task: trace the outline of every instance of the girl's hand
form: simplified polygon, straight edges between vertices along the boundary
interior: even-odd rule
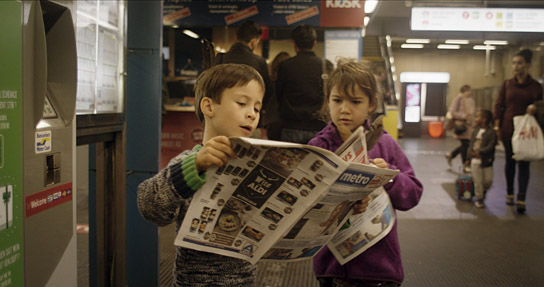
[[[376,158],[371,161],[374,165],[375,165],[380,168],[388,168],[388,163],[382,158]]]
[[[357,201],[354,206],[353,209],[353,215],[359,214],[365,212],[370,200],[370,196],[368,196],[361,200]]]
[[[197,154],[195,160],[196,166],[198,171],[201,172],[205,171],[209,168],[214,165],[219,166],[223,166],[227,164],[229,158],[236,158],[236,155],[232,149],[231,142],[227,137],[223,136],[218,136],[209,140]]]

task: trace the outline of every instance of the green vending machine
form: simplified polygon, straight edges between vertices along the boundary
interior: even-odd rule
[[[73,16],[71,10],[65,5],[51,1],[20,1],[9,0],[0,2],[0,198],[0,221],[0,286],[77,286],[77,257],[75,225],[75,197],[73,193],[75,136],[75,110],[77,79],[76,47]]]

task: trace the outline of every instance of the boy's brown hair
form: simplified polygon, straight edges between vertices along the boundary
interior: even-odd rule
[[[370,63],[366,61],[356,61],[358,60],[344,58],[339,60],[336,68],[329,76],[327,83],[327,88],[323,106],[320,112],[320,118],[325,121],[330,121],[328,105],[332,88],[336,86],[340,93],[349,96],[353,95],[355,91],[355,87],[359,87],[369,98],[369,106],[376,105],[377,100],[376,95],[377,89],[375,76],[372,71]]]
[[[195,97],[195,113],[200,121],[204,126],[204,116],[200,106],[201,101],[205,97],[211,98],[213,102],[219,104],[221,100],[221,96],[224,90],[230,88],[237,86],[242,86],[247,84],[253,80],[257,81],[262,88],[264,94],[265,85],[261,75],[255,69],[250,66],[242,64],[221,64],[212,67],[203,72],[197,79],[194,87]]]

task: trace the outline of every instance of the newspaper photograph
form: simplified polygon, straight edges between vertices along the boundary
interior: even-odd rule
[[[176,237],[175,245],[198,250],[244,259],[254,264],[263,257],[273,259],[283,256],[270,253],[279,248],[283,237],[294,239],[286,249],[294,250],[289,258],[313,254],[326,243],[339,228],[339,222],[346,218],[354,203],[375,189],[391,180],[399,172],[366,165],[346,162],[330,151],[316,147],[298,144],[246,138],[230,138],[237,158],[229,160],[226,166],[211,168],[206,172],[207,181],[194,195],[186,215]],[[324,214],[332,214],[339,202],[348,201],[336,210],[336,220],[323,221]],[[314,234],[323,234],[308,239],[309,230]],[[319,207],[319,203],[325,200],[326,204]]]

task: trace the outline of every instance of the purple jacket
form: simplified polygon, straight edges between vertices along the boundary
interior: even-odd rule
[[[317,277],[337,277],[367,280],[402,282],[404,277],[397,231],[397,220],[389,234],[373,246],[346,264],[340,265],[328,248],[324,247],[313,259],[314,271]],[[399,169],[400,173],[389,183],[384,186],[389,195],[394,208],[403,211],[409,210],[418,204],[423,190],[421,182],[416,178],[413,168],[398,144],[385,130],[378,143],[368,152],[369,158],[383,158],[389,165],[389,169]],[[343,142],[332,121],[307,144],[335,151]]]

